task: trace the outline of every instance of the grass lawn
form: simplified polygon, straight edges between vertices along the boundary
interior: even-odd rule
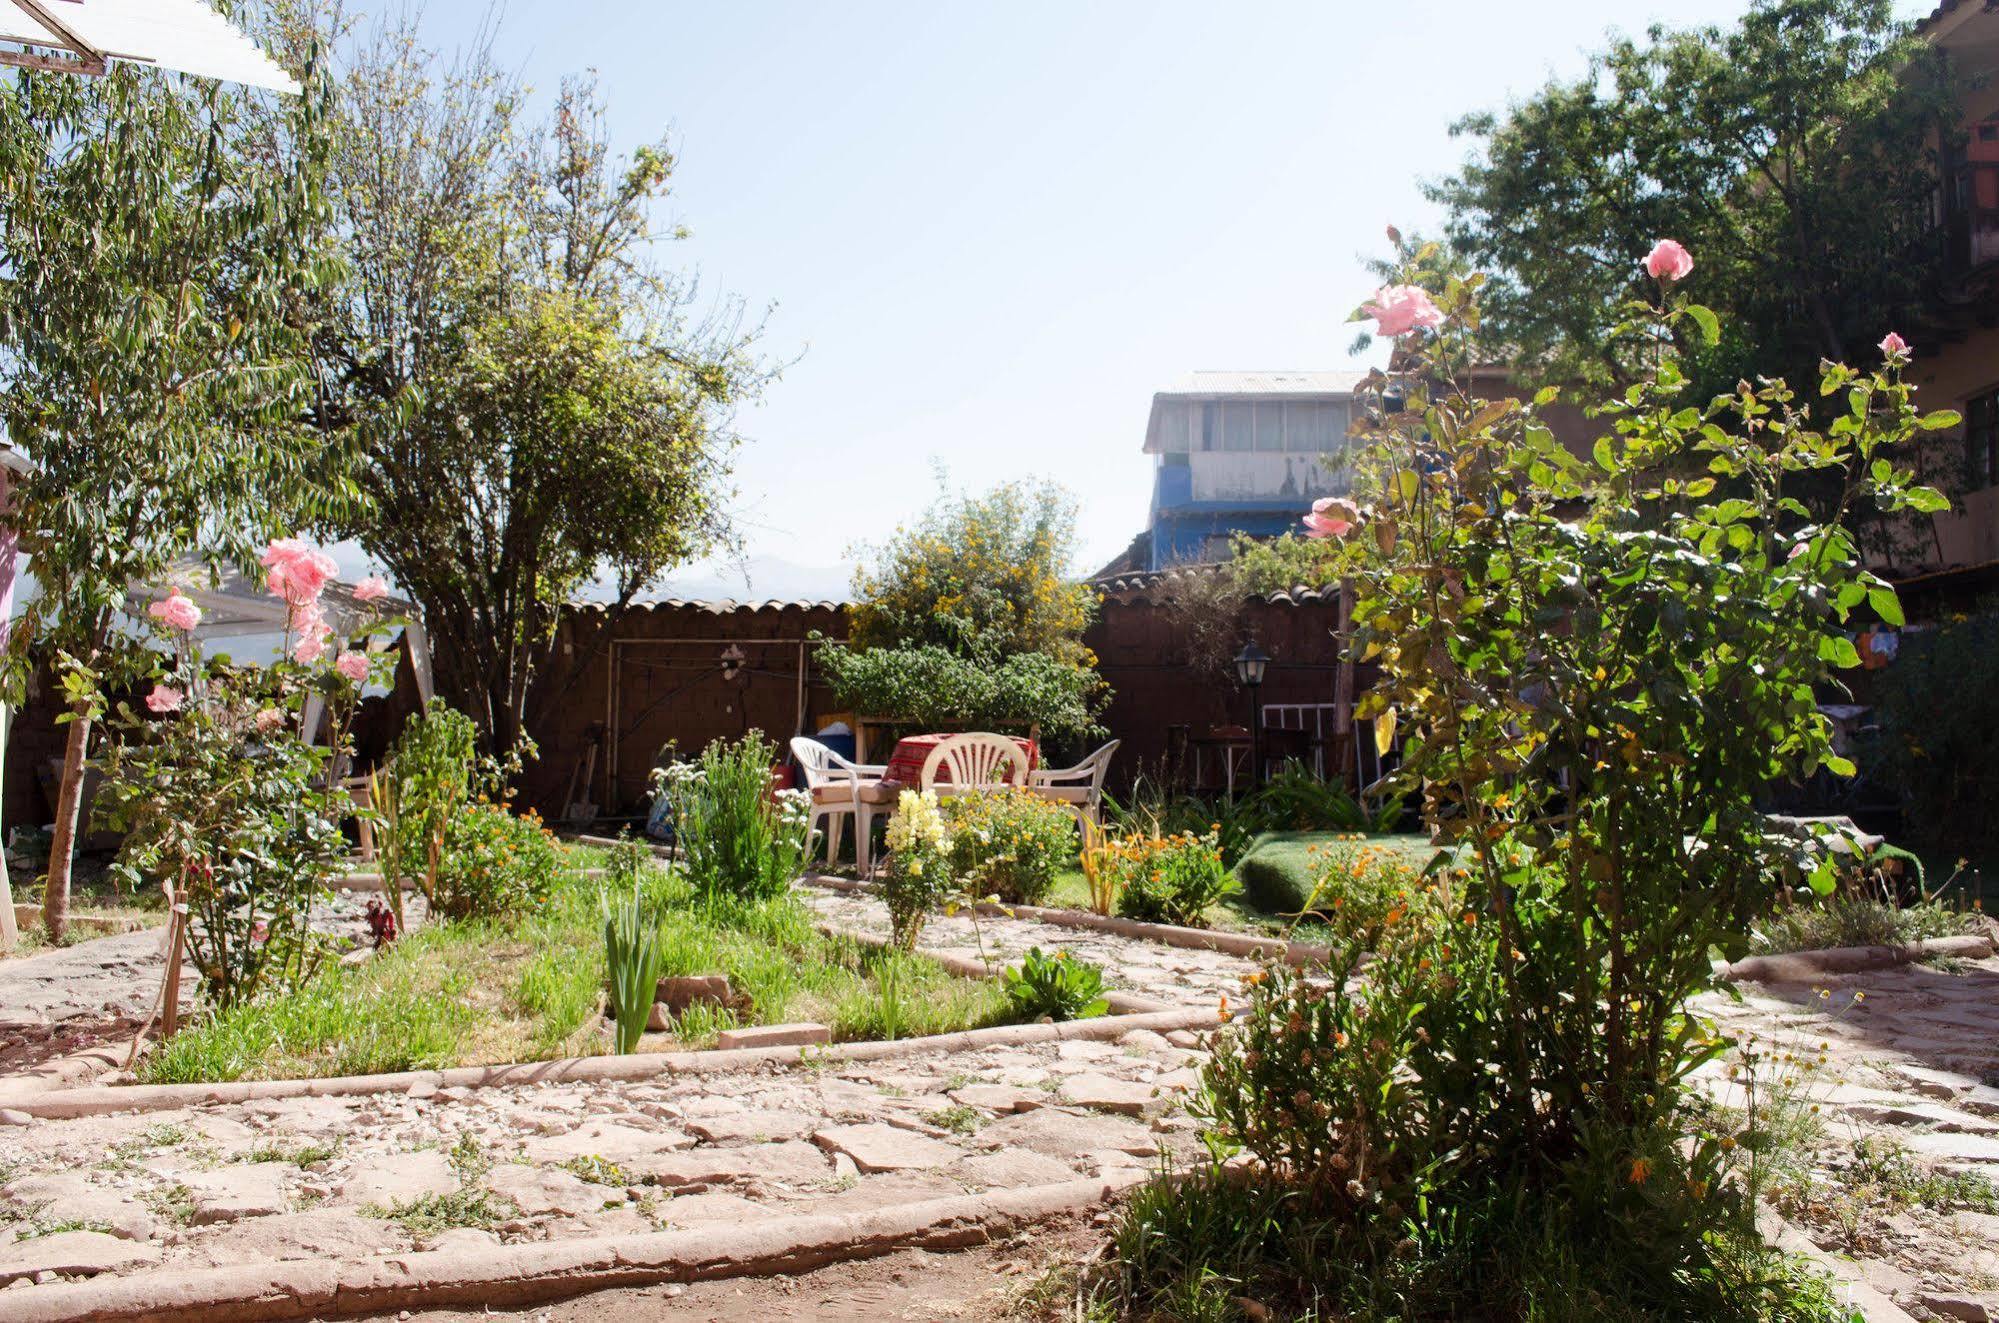
[[[477,919],[420,928],[359,968],[329,967],[298,991],[204,1019],[157,1049],[140,1067],[147,1083],[315,1077],[548,1059],[607,1052],[610,1040],[601,1016],[606,971],[597,885],[572,871],[602,862],[593,851],[569,849],[567,873],[544,912],[513,923]],[[1013,1016],[1000,984],[954,976],[932,961],[818,933],[812,913],[792,896],[756,903],[705,900],[674,875],[655,868],[651,885],[667,908],[669,975],[725,972],[746,1004],[738,1009],[692,1008],[672,1032],[647,1035],[641,1051],[710,1047],[719,1031],[738,1025],[814,1021],[829,1025],[836,1041],[892,1039],[1007,1023]]]

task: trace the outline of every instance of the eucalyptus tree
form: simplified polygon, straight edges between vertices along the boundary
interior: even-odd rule
[[[592,661],[637,593],[662,572],[727,538],[724,482],[734,444],[731,413],[768,379],[738,304],[727,299],[700,310],[696,286],[657,263],[656,246],[686,233],[654,214],[669,191],[675,160],[663,140],[614,157],[603,108],[589,82],[565,81],[544,121],[526,115],[527,91],[498,69],[484,40],[450,61],[424,46],[407,19],[344,42],[331,194],[352,268],[319,342],[332,390],[326,424],[357,434],[368,517],[343,527],[384,564],[423,611],[435,648],[439,693],[474,718],[489,749],[507,749]],[[551,646],[561,606],[588,587],[608,584],[609,606],[560,659]]]
[[[325,518],[353,494],[325,436],[304,425],[314,393],[303,313],[314,291],[336,279],[338,262],[326,239],[324,89],[284,105],[198,79],[119,67],[100,79],[13,71],[0,88],[0,418],[35,467],[17,488],[12,514],[40,590],[11,635],[7,678],[17,693],[34,655],[53,656],[66,698],[67,740],[44,909],[51,936],[63,931],[84,764],[101,701],[98,680],[119,661],[113,623],[130,584],[153,580],[188,554],[249,564],[255,543],[293,518]]]

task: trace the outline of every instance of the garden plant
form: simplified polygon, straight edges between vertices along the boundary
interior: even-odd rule
[[[693,761],[671,764],[654,772],[658,792],[668,797],[676,840],[689,875],[700,887],[740,898],[766,898],[784,893],[801,874],[811,853],[810,798],[803,791],[776,791],[772,778],[778,750],[757,730],[736,741],[715,740]]]
[[[345,865],[347,846],[340,822],[354,810],[345,792],[330,783],[330,771],[348,751],[347,731],[361,689],[373,670],[369,652],[342,639],[337,651],[319,601],[334,568],[330,558],[283,538],[265,552],[270,590],[288,604],[283,656],[267,668],[245,668],[207,660],[194,636],[202,611],[176,588],[149,605],[150,622],[173,651],[150,679],[141,714],[130,702],[118,702],[96,814],[125,835],[113,870],[133,885],[162,885],[189,910],[181,934],[209,1001],[221,1008],[308,980],[325,950],[307,927],[311,909]],[[321,746],[300,729],[303,712],[311,695],[324,699],[331,719],[327,745]],[[362,622],[357,638],[385,628],[388,622],[378,616]],[[376,602],[384,593],[378,582],[363,585],[357,596]]]
[[[1024,788],[1012,787],[953,797],[943,806],[952,844],[951,865],[959,881],[972,892],[1011,904],[1038,904],[1052,886],[1059,871],[1075,855],[1077,830],[1075,817],[1063,807]]]
[[[1743,954],[1788,876],[1821,895],[1835,888],[1835,864],[1817,842],[1773,835],[1758,806],[1764,787],[1820,770],[1852,775],[1815,703],[1860,658],[1841,626],[1858,607],[1899,622],[1894,591],[1865,568],[1846,516],[1933,511],[1944,503],[1894,462],[1896,447],[1958,422],[1953,413],[1918,414],[1902,375],[1909,349],[1890,334],[1866,370],[1828,362],[1809,403],[1775,380],[1688,400],[1683,360],[1723,334],[1715,314],[1684,296],[1694,256],[1665,240],[1643,262],[1649,296],[1631,302],[1619,333],[1635,342],[1643,376],[1595,407],[1600,435],[1586,458],[1568,452],[1538,416],[1560,393],[1546,388],[1527,401],[1474,399],[1453,386],[1471,360],[1481,278],[1449,273],[1433,245],[1401,249],[1399,270],[1364,311],[1395,344],[1394,372],[1370,378],[1355,500],[1321,500],[1307,520],[1328,576],[1356,583],[1353,648],[1381,677],[1358,709],[1380,749],[1403,748],[1405,782],[1443,842],[1461,845],[1465,879],[1439,879],[1383,913],[1362,980],[1357,939],[1323,982],[1275,969],[1254,986],[1247,1024],[1206,1072],[1214,1146],[1245,1153],[1274,1178],[1236,1199],[1212,1182],[1144,1202],[1156,1230],[1219,1202],[1274,1218],[1254,1248],[1310,1241],[1319,1276],[1264,1256],[1261,1287],[1320,1310],[1561,1318],[1823,1318],[1830,1302],[1761,1245],[1751,1202],[1725,1159],[1735,1142],[1688,1103],[1686,1075],[1727,1051],[1728,1041],[1688,1011],[1690,998],[1714,985],[1713,957]],[[1125,1273],[1119,1290],[1139,1301],[1199,1287],[1195,1252],[1168,1282]],[[1791,493],[1806,480],[1838,488],[1827,519]]]

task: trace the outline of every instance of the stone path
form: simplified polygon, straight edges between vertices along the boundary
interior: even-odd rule
[[[277,1260],[364,1258],[419,1249],[549,1241],[764,1219],[775,1213],[859,1211],[962,1193],[1043,1185],[1190,1158],[1198,1149],[1196,1121],[1185,1110],[1203,1053],[1201,1035],[1138,1030],[1115,1040],[1059,1042],[679,1078],[441,1090],[427,1083],[391,1094],[261,1101],[0,1127],[0,1291],[71,1277]],[[1827,1120],[1811,1156],[1824,1192],[1843,1189],[1857,1137],[1893,1136],[1916,1173],[1999,1173],[1999,959],[1949,973],[1913,967],[1798,986],[1745,987],[1742,1004],[1716,997],[1702,1007],[1731,1030],[1827,1063],[1796,1095]],[[1999,1213],[1920,1205],[1849,1217],[1805,1202],[1791,1214],[1824,1249],[1857,1256],[1869,1278],[1917,1316],[1980,1319],[1999,1307]],[[1113,987],[1176,1006],[1205,1009],[1236,998],[1252,960],[1016,919],[938,918],[924,930],[926,947],[1011,958],[1038,944],[1102,964]],[[808,901],[832,923],[885,935],[883,907],[865,896],[813,890]],[[1741,1101],[1720,1066],[1707,1082],[1723,1101]]]
[[[1173,947],[1091,930],[998,916],[973,919],[963,916],[932,915],[921,931],[920,946],[978,959],[981,939],[986,957],[1003,963],[1020,959],[1030,947],[1069,951],[1072,959],[1088,960],[1103,968],[1107,987],[1175,1006],[1217,1006],[1225,996],[1233,1004],[1240,1003],[1242,978],[1262,966],[1258,961],[1207,950]],[[883,934],[890,930],[885,904],[864,893],[804,888],[803,893],[813,908],[839,927]]]
[[[1865,1279],[1918,1318],[1999,1319],[1999,1040],[1999,959],[1986,959],[1949,972],[1914,966],[1829,977],[1810,984],[1743,985],[1743,1003],[1712,996],[1699,1007],[1736,1035],[1753,1034],[1787,1084],[1761,1097],[1784,1099],[1792,1113],[1818,1122],[1804,1170],[1777,1178],[1778,1203],[1821,1249],[1856,1260]],[[1739,1108],[1747,1098],[1719,1062],[1702,1073],[1715,1097]]]
[[[1189,1155],[1196,1141],[1183,1102],[1197,1082],[1198,1053],[1142,1029],[1112,1042],[1072,1041],[837,1067],[630,1082],[287,1099],[32,1124],[0,1131],[0,1283],[288,1258],[369,1256],[407,1250],[636,1232],[794,1211],[851,1211],[987,1189],[1048,1184]]]

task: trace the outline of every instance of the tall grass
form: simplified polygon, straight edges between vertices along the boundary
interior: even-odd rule
[[[538,1059],[603,1051],[609,1046],[599,1029],[608,969],[600,892],[571,872],[560,878],[544,908],[517,921],[467,920],[418,928],[358,968],[328,968],[298,991],[201,1019],[152,1052],[139,1072],[146,1083],[317,1077]],[[735,1005],[690,1008],[655,1047],[710,1047],[719,1032],[740,1025],[812,1020],[828,1024],[838,1041],[908,1037],[1007,1022],[1013,1018],[1003,989],[993,982],[960,979],[924,957],[903,957],[889,963],[876,947],[819,933],[812,913],[792,895],[752,900],[696,888],[682,874],[647,863],[635,884],[640,903],[661,917],[658,976],[723,973],[730,979]],[[592,852],[570,851],[574,868],[599,862]]]

